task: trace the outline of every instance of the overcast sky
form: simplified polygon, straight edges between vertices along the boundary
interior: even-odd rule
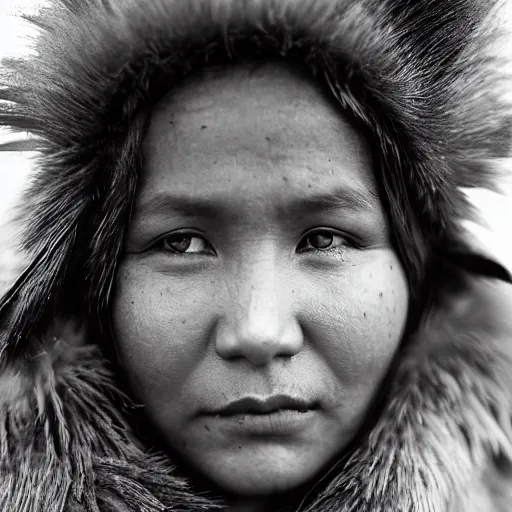
[[[6,56],[19,55],[26,51],[27,39],[31,32],[27,24],[15,15],[21,11],[27,12],[43,3],[32,0],[0,0],[0,59]],[[27,175],[31,168],[28,154],[22,155],[12,152],[2,152],[0,156],[0,225],[4,219],[8,206],[14,201],[17,192],[26,180]],[[1,140],[6,140],[5,134],[1,134]]]

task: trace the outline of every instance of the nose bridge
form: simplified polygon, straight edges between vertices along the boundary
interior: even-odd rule
[[[302,335],[293,313],[293,308],[284,283],[284,277],[274,250],[269,246],[264,249],[260,246],[258,252],[237,268],[235,282],[230,284],[230,304],[226,311],[225,328],[217,343],[217,352],[223,357],[244,357],[254,364],[265,364],[277,355],[293,355],[299,351],[302,345]]]
[[[280,302],[278,296],[280,291],[277,263],[269,258],[255,264],[248,270],[247,281],[241,284],[236,322],[240,335],[261,337],[263,341],[268,341],[278,335],[283,320],[279,310]]]

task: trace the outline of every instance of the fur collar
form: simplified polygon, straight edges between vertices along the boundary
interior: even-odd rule
[[[383,409],[374,425],[345,460],[330,471],[310,494],[300,510],[310,512],[377,512],[394,510],[398,512],[506,512],[512,499],[512,320],[509,313],[512,303],[511,285],[467,276],[463,282],[440,297],[438,307],[427,316],[418,332],[404,349],[385,396]],[[23,512],[50,511],[111,511],[142,510],[154,512],[168,510],[198,511],[223,509],[221,502],[193,492],[164,455],[153,453],[151,447],[140,445],[125,416],[127,402],[115,387],[114,378],[97,348],[62,323],[38,343],[40,352],[30,359],[4,366],[0,375],[0,495],[0,509]]]

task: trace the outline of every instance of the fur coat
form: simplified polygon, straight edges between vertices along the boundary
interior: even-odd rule
[[[504,67],[489,51],[496,37],[496,0],[56,0],[30,20],[40,29],[34,54],[23,60],[3,62],[0,90],[0,125],[34,134],[39,153],[38,169],[20,207],[21,243],[30,263],[0,302],[0,511],[35,512],[207,511],[224,509],[221,499],[197,490],[164,453],[141,433],[109,344],[108,315],[116,267],[137,184],[140,141],[151,105],[174,83],[209,62],[225,63],[245,58],[286,58],[306,66],[328,86],[344,109],[376,143],[375,166],[418,311],[381,394],[378,409],[345,455],[292,510],[323,512],[504,512],[512,510],[512,299],[510,274],[489,255],[466,242],[459,221],[475,217],[459,187],[483,186],[496,189],[500,180],[492,161],[510,155],[510,109],[503,96]]]

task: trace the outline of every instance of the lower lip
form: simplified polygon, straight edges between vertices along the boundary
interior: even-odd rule
[[[231,433],[235,432],[242,435],[272,437],[288,437],[296,435],[310,428],[316,419],[316,410],[308,410],[304,412],[288,409],[284,409],[266,414],[239,414],[228,416],[214,416],[214,424],[221,429],[230,431]]]

